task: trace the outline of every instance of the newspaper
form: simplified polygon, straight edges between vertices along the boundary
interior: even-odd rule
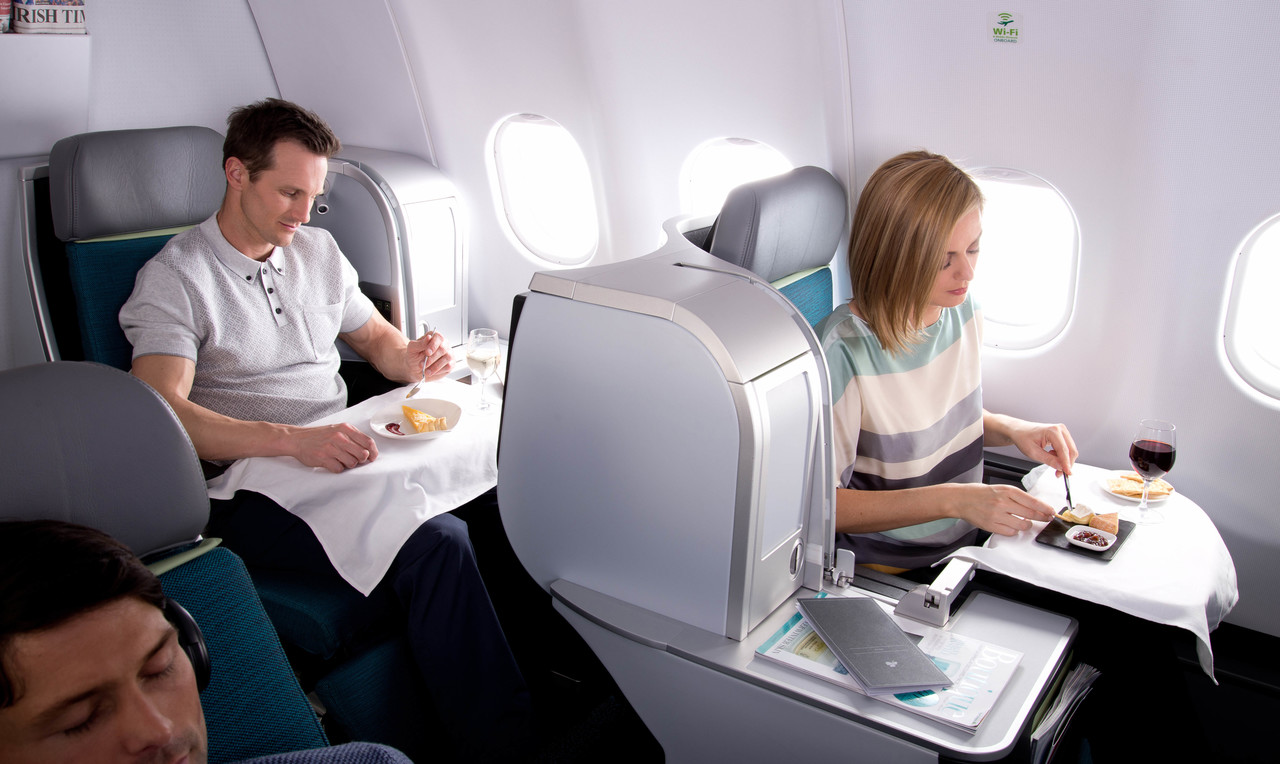
[[[11,25],[15,33],[61,34],[87,34],[84,0],[12,0],[12,12]]]
[[[948,689],[868,696],[971,734],[976,731],[993,707],[1022,659],[1021,652],[950,632],[930,627],[923,634],[919,647],[954,682]],[[758,655],[862,694],[868,695],[839,662],[800,613],[797,613],[755,651]]]

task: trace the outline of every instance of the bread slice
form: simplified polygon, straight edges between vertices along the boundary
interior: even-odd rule
[[[1113,534],[1118,534],[1119,528],[1119,521],[1118,512],[1103,514],[1095,514],[1088,523],[1090,527]]]

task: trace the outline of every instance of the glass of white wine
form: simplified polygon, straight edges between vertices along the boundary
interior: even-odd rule
[[[500,360],[500,348],[497,331],[489,328],[471,329],[468,338],[466,356],[468,366],[472,373],[473,380],[477,381],[479,388],[479,403],[477,407],[480,412],[490,412],[495,407],[486,399],[485,390],[488,379],[495,374]]]

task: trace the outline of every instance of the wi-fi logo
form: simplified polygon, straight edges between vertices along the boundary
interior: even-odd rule
[[[999,13],[998,16],[999,21],[998,23],[1002,26],[1006,26],[1014,21],[1012,14],[1006,13]]]

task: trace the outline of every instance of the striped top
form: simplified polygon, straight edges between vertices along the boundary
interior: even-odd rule
[[[983,471],[983,407],[980,375],[981,311],[969,296],[959,307],[942,309],[940,318],[925,331],[923,340],[898,355],[887,354],[867,323],[851,313],[847,304],[840,306],[817,326],[830,372],[833,395],[833,440],[840,487],[868,490],[891,490],[953,482],[981,482]],[[859,561],[914,567],[938,559],[938,549],[947,549],[976,530],[959,519],[941,519],[873,534],[842,534],[843,546],[852,546]],[[897,559],[894,552],[902,552],[908,559]]]

